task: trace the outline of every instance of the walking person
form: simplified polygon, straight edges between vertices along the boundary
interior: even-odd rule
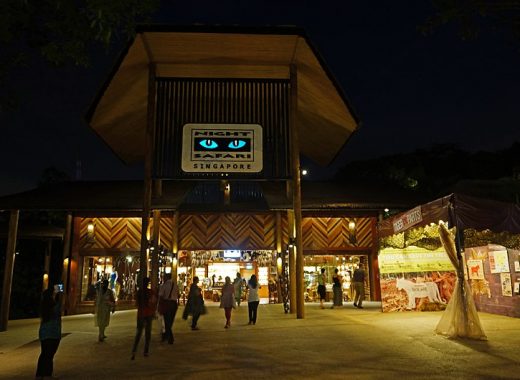
[[[232,309],[235,308],[236,303],[234,289],[234,284],[232,284],[229,276],[225,276],[225,283],[222,289],[222,293],[220,305],[221,308],[224,308],[226,320],[225,328],[230,328],[231,315]]]
[[[159,292],[159,313],[163,315],[164,321],[164,339],[168,341],[169,344],[173,344],[174,340],[172,329],[178,307],[179,293],[178,285],[172,280],[171,274],[165,274],[166,281],[161,285]]]
[[[195,276],[190,287],[188,298],[183,314],[183,318],[185,321],[188,317],[188,315],[192,315],[191,330],[199,330],[197,323],[200,315],[204,313],[204,302],[201,289],[198,287],[199,277]]]
[[[39,330],[39,338],[41,346],[41,351],[37,364],[36,379],[52,378],[53,370],[53,359],[61,340],[61,306],[62,292],[56,287],[46,289],[42,294],[40,309],[41,320]]]
[[[353,277],[353,285],[355,294],[354,297],[354,301],[353,305],[358,308],[363,309],[362,304],[364,299],[365,293],[364,284],[366,275],[364,269],[361,267],[359,267],[354,270]]]
[[[115,299],[113,291],[109,287],[109,281],[106,279],[104,279],[101,284],[97,292],[95,307],[95,324],[99,330],[99,334],[98,338],[99,342],[103,342],[106,338],[105,332],[105,328],[109,326],[110,320],[110,314],[115,312]]]
[[[240,306],[242,295],[242,279],[240,273],[237,273],[233,283],[234,288],[234,292],[236,303],[239,307]]]
[[[342,277],[339,273],[339,269],[337,267],[334,272],[335,272],[333,276],[333,304],[331,308],[342,306],[343,306],[342,287]]]
[[[318,287],[317,291],[320,298],[320,308],[323,309],[325,308],[324,303],[324,302],[326,298],[326,285],[325,287],[326,281],[326,276],[325,272],[326,270],[325,268],[321,268],[321,272],[318,276],[317,281],[318,279]]]
[[[253,274],[247,284],[248,288],[248,299],[249,321],[249,325],[253,324],[254,325],[256,324],[257,316],[257,312],[259,303],[259,299],[258,290],[260,287],[258,283],[256,275]]]
[[[137,308],[137,324],[136,333],[132,350],[131,360],[134,360],[138,345],[142,335],[143,329],[145,330],[145,336],[144,355],[146,358],[149,354],[149,349],[151,337],[152,323],[155,314],[156,306],[156,297],[153,290],[147,288],[151,280],[146,276],[143,280],[143,287],[138,290],[136,302]]]

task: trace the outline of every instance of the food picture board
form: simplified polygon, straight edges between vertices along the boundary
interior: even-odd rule
[[[451,298],[454,290],[456,277],[453,266],[444,250],[440,249],[430,251],[419,247],[408,247],[404,249],[387,248],[380,251],[379,258],[380,280],[383,312],[405,311],[412,310],[433,311],[442,310]]]

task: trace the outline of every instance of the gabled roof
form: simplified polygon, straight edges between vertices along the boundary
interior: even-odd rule
[[[301,153],[320,164],[325,165],[331,162],[358,126],[358,122],[338,84],[329,71],[317,51],[301,29],[286,27],[246,28],[230,27],[204,27],[144,26],[137,30],[136,36],[127,46],[87,115],[88,123],[122,160],[127,163],[142,161],[145,152],[144,139],[147,120],[147,101],[149,65],[155,63],[158,77],[213,78],[243,78],[288,79],[291,64],[297,66],[298,108],[297,115]]]

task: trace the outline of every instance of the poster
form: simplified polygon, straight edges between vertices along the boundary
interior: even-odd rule
[[[514,285],[514,294],[519,295],[520,295],[520,282],[515,282]]]
[[[484,280],[484,277],[483,264],[482,260],[468,259],[467,262],[468,275],[469,279],[474,280]]]
[[[445,251],[441,249],[432,251],[416,247],[408,247],[404,249],[387,248],[380,251],[378,259],[381,276],[380,280],[383,312],[388,312],[412,310],[423,311],[438,311],[444,309],[452,296],[456,279],[453,266]]]
[[[511,277],[510,273],[501,273],[500,276],[502,291],[502,295],[505,296],[512,296],[512,290]]]
[[[515,272],[520,272],[520,262],[518,261],[514,261],[514,264]]]
[[[432,251],[426,249],[415,247],[409,247],[405,249],[399,249],[387,248],[381,251],[378,258],[379,262],[380,273],[409,273],[416,272],[439,271],[454,271],[454,268],[446,253],[443,249],[439,249]]]
[[[502,250],[498,251],[489,251],[488,255],[489,257],[489,261],[491,273],[509,273],[510,271],[508,257],[507,250]]]

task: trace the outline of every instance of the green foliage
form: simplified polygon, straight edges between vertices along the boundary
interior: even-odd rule
[[[520,0],[432,0],[432,3],[436,10],[436,13],[430,17],[421,28],[423,34],[430,34],[441,27],[448,25],[452,25],[456,26],[459,36],[464,40],[471,40],[476,38],[485,30],[489,30],[499,32],[503,32],[512,37],[517,41],[520,39]]]
[[[136,23],[147,21],[152,13],[159,5],[159,0],[1,0],[0,5],[0,89],[0,112],[14,107],[12,90],[7,85],[7,78],[14,69],[22,67],[27,64],[31,55],[35,52],[52,64],[57,65],[71,64],[86,67],[90,64],[91,53],[95,46],[102,46],[108,50],[112,44],[134,37]]]
[[[410,153],[393,155],[370,160],[353,162],[346,165],[336,173],[335,179],[341,181],[377,182],[383,187],[385,183],[397,185],[401,188],[420,193],[428,197],[441,196],[453,191],[454,186],[462,180],[495,180],[507,177],[512,177],[520,164],[520,143],[515,143],[508,149],[496,152],[480,152],[472,153],[466,152],[451,144],[437,145],[427,150],[420,150]]]

